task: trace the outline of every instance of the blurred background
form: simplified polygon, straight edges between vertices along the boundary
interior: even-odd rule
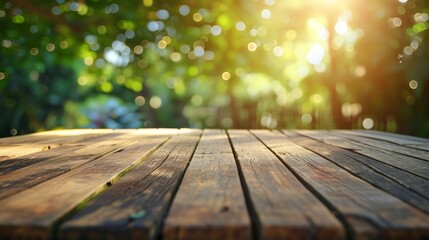
[[[378,0],[374,1],[342,0],[186,0],[168,1],[144,0],[124,1],[83,0],[0,0],[0,136],[8,136],[59,128],[120,128],[159,127],[309,129],[373,129],[429,137],[429,0]]]

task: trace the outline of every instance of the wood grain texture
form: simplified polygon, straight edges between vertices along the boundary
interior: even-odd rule
[[[157,237],[161,222],[181,178],[189,162],[200,137],[201,130],[193,130],[181,129],[178,135],[173,137],[152,155],[97,198],[85,208],[61,227],[60,239],[153,239]]]
[[[429,180],[429,162],[424,160],[415,158],[397,153],[382,149],[378,148],[378,146],[373,146],[364,144],[357,141],[337,136],[331,134],[327,131],[321,131],[319,136],[326,135],[326,136],[324,141],[328,142],[333,145],[344,148],[353,150],[353,151],[368,157],[387,164],[396,168],[401,169],[410,173]],[[305,134],[309,130],[302,130],[297,132]]]
[[[324,157],[345,169],[352,174],[393,195],[398,198],[411,204],[429,214],[429,181],[403,171],[393,168],[386,164],[378,162],[356,153],[315,140],[309,137],[313,137],[323,141],[324,137],[329,138],[330,134],[322,133],[315,131],[307,132],[304,136],[288,131],[287,134],[291,141]]]
[[[323,239],[343,239],[345,236],[345,232],[341,224],[329,210],[286,168],[278,158],[257,139],[246,130],[229,130],[228,132],[247,187],[250,195],[251,205],[257,217],[256,226],[259,230],[259,239],[308,239],[312,238]]]
[[[106,133],[110,133],[114,130],[110,129],[62,129],[60,130],[56,130],[46,131],[28,134],[15,136],[7,137],[0,138],[0,146],[7,145],[19,145],[31,143],[35,143],[48,140],[57,138],[60,136],[66,137],[75,136],[83,136],[88,134],[101,133],[99,134]]]
[[[338,211],[351,228],[353,234],[356,238],[361,239],[371,238],[376,239],[423,239],[429,237],[429,216],[387,193],[373,186],[367,182],[353,175],[317,154],[310,151],[298,145],[292,141],[286,136],[278,132],[261,131],[255,134],[273,151],[317,194]]]
[[[412,136],[403,135],[371,130],[355,130],[353,131],[346,131],[350,134],[352,134],[364,136],[380,140],[386,141],[403,145],[427,151],[429,151],[429,139],[425,139]]]
[[[221,239],[228,240],[251,239],[251,224],[249,215],[248,215],[243,191],[241,186],[237,168],[232,150],[225,132],[220,130],[205,130],[194,155],[188,167],[164,225],[164,239],[193,239],[197,240],[202,239]]]
[[[382,140],[379,140],[369,137],[362,136],[357,134],[353,131],[345,130],[338,130],[336,131],[330,131],[330,133],[359,142],[366,145],[375,146],[380,149],[381,149],[397,153],[424,160],[429,161],[429,149],[427,151],[410,147],[407,145],[402,145]],[[425,144],[429,146],[429,143]]]
[[[409,189],[428,199],[429,199],[429,181],[426,179],[418,176],[407,171],[402,170],[391,166],[383,161],[377,161],[364,155],[362,155],[358,152],[355,152],[355,147],[348,141],[339,136],[327,131],[322,131],[318,130],[308,131],[303,130],[299,131],[295,131],[306,136],[317,140],[323,142],[332,146],[336,146],[349,151],[345,151],[348,155],[377,172],[399,183]]]
[[[298,131],[236,130],[147,129],[83,129],[52,131],[0,139],[0,239],[149,239],[153,240],[170,239],[423,239],[429,239],[429,179],[428,166],[429,140],[402,135],[364,130]]]
[[[173,130],[169,133],[163,132],[159,132],[149,129],[138,130],[134,130],[135,137],[135,141],[125,148],[100,158],[66,173],[0,201],[0,237],[7,239],[48,239],[54,226],[54,224],[75,208],[97,194],[104,189],[107,184],[140,162],[170,137],[175,131]]]
[[[38,152],[52,149],[89,138],[100,136],[104,134],[114,132],[110,129],[84,129],[80,130],[60,130],[50,131],[26,135],[14,137],[0,138],[0,163],[5,160],[22,156]]]
[[[90,138],[80,142],[66,146],[53,149],[49,151],[44,151],[33,154],[24,158],[19,158],[19,161],[8,168],[3,169],[2,175],[0,175],[0,199],[8,197],[17,192],[31,187],[71,170],[81,165],[92,161],[96,159],[126,146],[134,141],[136,136],[132,134],[110,133],[112,134],[106,134],[100,137]],[[3,162],[11,161],[14,159],[10,159]]]

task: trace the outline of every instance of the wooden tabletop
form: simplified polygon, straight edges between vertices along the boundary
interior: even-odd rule
[[[257,239],[429,239],[429,140],[420,138],[374,131],[354,130],[317,131],[311,130],[283,131],[251,130],[139,129],[126,130],[90,129],[84,130],[60,130],[0,139],[0,239]]]

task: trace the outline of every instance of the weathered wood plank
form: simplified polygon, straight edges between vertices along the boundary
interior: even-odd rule
[[[17,192],[28,188],[50,179],[77,167],[110,153],[135,141],[136,136],[132,134],[111,133],[95,138],[90,138],[80,142],[66,146],[53,149],[49,151],[44,151],[31,155],[16,159],[11,159],[1,162],[19,161],[8,168],[1,170],[0,181],[0,199],[8,197]]]
[[[115,184],[76,215],[61,227],[60,239],[152,239],[157,236],[161,223],[161,219],[165,213],[174,193],[198,142],[201,132],[200,130],[191,130],[181,129],[178,135],[173,137],[140,165],[128,173]]]
[[[73,143],[84,140],[89,138],[101,136],[101,135],[113,132],[113,130],[109,129],[83,129],[81,130],[58,130],[26,135],[25,136],[1,138],[0,141],[0,162],[13,158],[19,157],[38,152],[52,149],[63,146],[67,144]]]
[[[429,179],[429,162],[421,159],[418,159],[389,151],[381,149],[375,146],[366,145],[356,141],[334,135],[327,131],[313,131],[313,136],[318,136],[322,137],[325,133],[324,141],[332,145],[348,149],[352,149],[353,151],[389,165],[403,170],[421,177],[422,178]],[[296,132],[303,134],[309,133],[312,131],[306,130],[300,130]],[[318,135],[315,133],[319,133]]]
[[[109,129],[60,129],[58,130],[53,130],[34,133],[22,135],[7,137],[0,138],[0,145],[14,145],[25,144],[31,142],[37,142],[44,141],[57,138],[61,136],[66,137],[87,135],[90,134],[101,134],[110,133],[115,130]]]
[[[24,155],[0,161],[0,174],[7,174],[14,171],[27,167],[31,165],[40,163],[51,158],[60,156],[69,152],[73,152],[78,150],[82,148],[86,145],[93,144],[91,143],[102,141],[106,139],[117,137],[121,135],[127,136],[122,133],[114,132],[116,133],[108,133],[100,136],[96,136],[88,138],[84,138],[83,140],[65,144],[59,147],[48,150],[36,152],[31,154]]]
[[[354,130],[352,131],[346,131],[350,134],[352,134],[364,136],[380,140],[382,140],[407,146],[427,151],[429,151],[429,139],[420,138],[416,137],[398,134],[389,133],[385,132],[369,130]]]
[[[394,152],[429,161],[429,151],[414,148],[407,145],[402,145],[382,140],[377,140],[377,139],[357,134],[353,131],[345,130],[337,130],[333,131],[330,131],[330,133],[346,138],[354,140],[366,145],[375,146],[380,149]],[[429,143],[426,144],[429,146]]]
[[[249,193],[252,208],[257,219],[255,223],[260,239],[343,239],[345,236],[345,231],[341,224],[329,210],[290,172],[278,158],[257,139],[247,131],[243,130],[229,130],[228,132]]]
[[[218,130],[205,130],[201,140],[191,161],[188,167],[164,225],[164,239],[213,239],[228,239],[232,240],[247,239],[251,239],[251,227],[250,216],[248,215],[243,191],[241,186],[237,168],[232,150],[225,132]]]
[[[421,239],[429,237],[429,216],[385,192],[371,185],[367,182],[353,175],[317,154],[310,151],[298,145],[292,141],[286,136],[278,132],[259,131],[255,134],[273,151],[310,187],[332,207],[338,210],[343,219],[347,222],[356,238],[391,239]]]
[[[309,137],[315,135],[319,135],[316,139],[322,139],[331,135],[325,134],[318,134],[315,131],[307,132],[305,137],[289,131],[285,135],[289,136],[291,141],[324,157],[345,169],[355,175],[402,200],[411,204],[429,214],[429,181],[403,171],[393,168],[388,165],[368,158],[354,152],[330,145],[326,143],[317,141]]]
[[[176,132],[175,130],[169,132],[147,129],[135,130],[136,138],[134,143],[121,150],[95,160],[78,168],[26,190],[20,192],[10,197],[0,201],[0,234],[3,238],[22,239],[48,239],[51,232],[54,226],[57,222],[81,203],[86,201],[99,192],[103,190],[108,183],[113,181],[119,176],[140,162]]]
[[[335,146],[342,148],[346,150],[348,149],[347,154],[363,164],[380,173],[384,175],[406,187],[426,198],[429,199],[429,181],[423,178],[416,175],[391,166],[383,162],[375,160],[359,153],[354,152],[354,146],[347,141],[340,137],[336,135],[332,135],[332,132],[322,131],[313,130],[311,131],[299,131],[299,133],[330,145]]]

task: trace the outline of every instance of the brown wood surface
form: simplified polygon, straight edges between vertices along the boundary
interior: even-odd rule
[[[20,158],[19,161],[4,169],[2,175],[0,175],[0,199],[10,196],[14,193],[28,188],[50,179],[77,167],[101,157],[116,150],[123,148],[135,140],[135,136],[131,134],[112,133],[98,137],[90,138],[80,142],[66,146],[53,149],[49,151],[44,151],[29,155],[25,158]],[[11,159],[6,161],[13,161]]]
[[[245,239],[429,239],[429,139],[367,130],[305,130],[283,131],[255,130],[129,129],[76,129],[72,130],[58,130],[0,139],[0,240],[17,239],[149,239],[153,240],[172,239],[210,239],[214,240]]]
[[[157,236],[160,226],[161,220],[169,204],[180,179],[181,178],[198,142],[201,132],[200,130],[190,130],[182,129],[178,134],[172,138],[141,164],[127,174],[74,217],[62,226],[60,234],[60,239],[106,239],[110,238],[121,239],[152,239]]]
[[[257,217],[256,226],[260,238],[265,239],[308,239],[312,238],[323,239],[343,239],[346,234],[340,223],[328,209],[286,168],[278,158],[257,139],[246,130],[229,130],[228,132],[248,190],[251,203],[254,213]]]
[[[251,239],[251,226],[250,217],[247,212],[246,205],[233,153],[231,148],[225,131],[217,130],[205,130],[190,164],[186,171],[186,173],[175,198],[164,226],[164,239],[223,239],[228,240]]]
[[[322,140],[331,136],[329,133],[314,131],[309,132],[297,131],[308,137],[303,136],[292,132],[286,132],[291,141],[324,157],[343,168],[352,174],[359,177],[402,200],[407,202],[424,211],[429,214],[429,181],[409,173],[389,166],[389,165],[382,163],[361,155],[352,151],[348,151],[326,143],[317,141],[309,137]]]
[[[61,136],[63,137],[78,136],[84,136],[88,134],[99,133],[109,133],[113,131],[112,129],[63,129],[59,130],[54,130],[34,133],[22,135],[7,137],[0,138],[0,146],[20,145],[24,144],[41,142],[57,138]]]
[[[368,167],[402,185],[425,198],[429,200],[429,182],[428,180],[411,173],[391,166],[382,161],[378,161],[354,151],[353,146],[346,140],[340,136],[324,131],[296,131],[301,134],[328,144],[332,146],[336,146],[342,148],[344,153]],[[414,199],[413,194],[406,195],[404,191],[402,196],[413,201],[419,201],[419,197]],[[417,205],[425,205],[424,209],[429,208],[424,201]],[[371,171],[359,171],[363,174],[369,173]],[[351,167],[348,162],[343,167],[347,166]],[[374,146],[378,146],[378,144],[374,144]],[[328,157],[331,161],[333,159]],[[367,180],[371,183],[370,179]]]
[[[334,135],[329,136],[329,132],[324,132],[324,133],[331,138],[327,140],[325,136],[325,141],[329,141],[330,144],[345,148],[351,149],[353,151],[389,165],[396,168],[401,169],[415,175],[425,178],[429,180],[429,162],[418,158],[415,158],[401,154],[378,148],[377,146],[367,145],[360,142],[351,140],[346,138],[340,137]],[[299,131],[298,132],[304,133],[307,131]],[[322,134],[319,134],[319,136],[324,135],[322,130]]]
[[[5,160],[22,156],[42,151],[44,151],[60,147],[66,144],[72,143],[83,140],[89,138],[96,137],[104,134],[114,132],[110,129],[99,129],[95,130],[87,129],[83,129],[81,130],[58,130],[38,133],[21,136],[2,138],[0,138],[0,163]]]
[[[89,163],[36,186],[20,192],[0,201],[1,210],[0,213],[0,236],[6,238],[21,239],[48,239],[52,233],[55,224],[71,211],[86,201],[105,188],[106,184],[113,181],[120,175],[141,161],[150,153],[156,150],[156,148],[170,137],[171,134],[159,134],[145,135],[145,133],[155,133],[151,130],[140,130],[135,133],[135,141],[126,148],[120,150],[95,160]]]
[[[390,133],[378,131],[364,130],[360,130],[348,131],[342,130],[347,133],[350,134],[360,135],[380,140],[382,140],[407,146],[427,151],[429,151],[429,139],[425,139],[411,136]]]
[[[279,132],[273,132],[263,131],[255,134],[273,151],[304,181],[322,198],[326,200],[327,204],[336,209],[350,228],[349,236],[351,233],[357,238],[371,238],[375,239],[379,238],[398,239],[420,239],[429,237],[429,216],[389,194],[373,186],[367,182],[349,173],[345,170],[317,154],[306,149],[294,143],[291,139]]]
[[[332,131],[329,133],[339,136],[357,141],[366,145],[375,146],[380,149],[398,153],[420,159],[424,160],[429,161],[429,148],[426,150],[417,149],[412,147],[414,145],[402,145],[382,140],[381,141],[370,137],[366,136],[359,135],[352,131],[347,131],[341,130],[343,131]],[[421,145],[425,145],[429,146],[429,142]]]

